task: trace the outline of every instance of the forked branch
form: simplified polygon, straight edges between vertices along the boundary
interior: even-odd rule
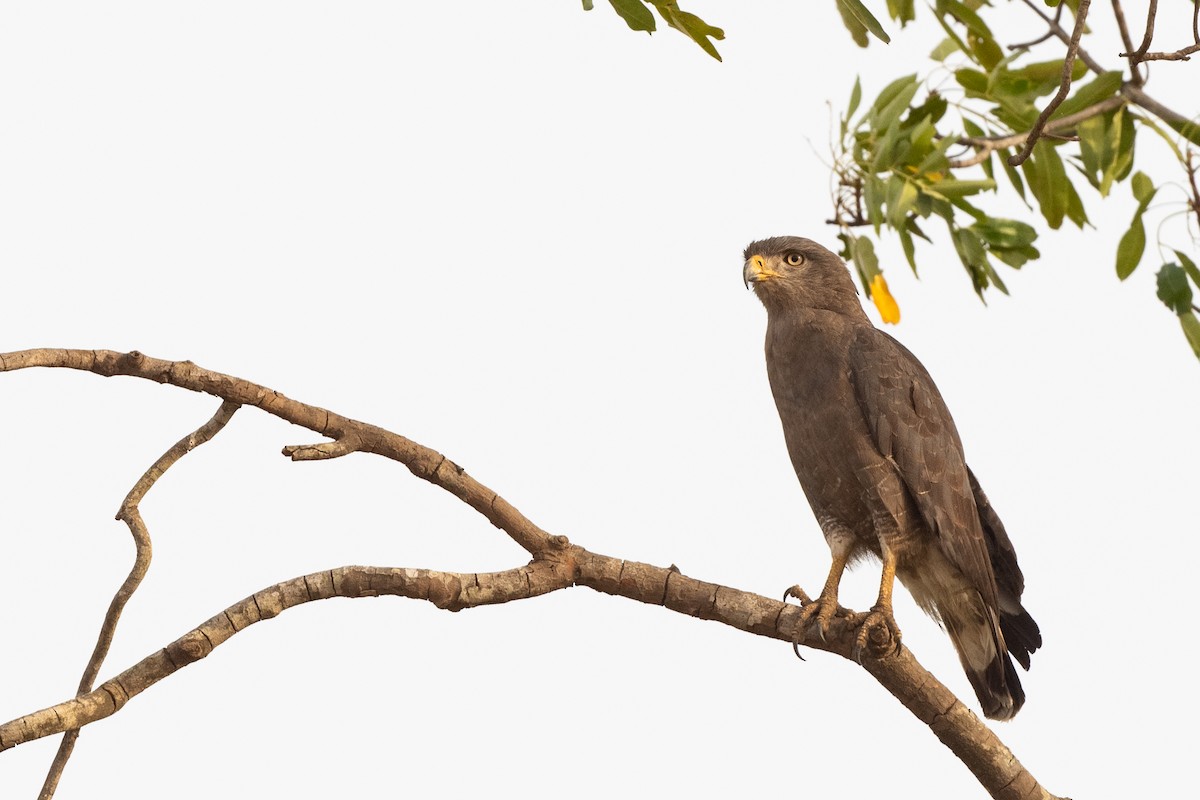
[[[169,362],[134,353],[72,350],[32,350],[0,355],[0,372],[37,366],[82,369],[105,376],[128,375],[210,394],[224,400],[223,410],[247,404],[333,439],[331,443],[287,447],[284,452],[295,460],[330,458],[357,451],[374,453],[403,463],[412,473],[453,493],[510,536],[534,557],[528,564],[499,573],[469,574],[387,567],[345,567],[300,577],[271,586],[233,605],[95,689],[0,725],[0,750],[81,727],[117,713],[127,701],[164,678],[206,656],[240,630],[305,602],[335,597],[359,598],[393,595],[425,600],[450,611],[523,599],[578,585],[721,623],[749,633],[802,644],[851,658],[858,630],[844,618],[835,618],[823,639],[807,630],[796,631],[800,607],[688,577],[676,570],[595,554],[541,529],[496,494],[439,453],[389,431],[298,402],[257,384],[200,368],[190,362]],[[862,666],[926,725],[973,773],[991,796],[1008,800],[1053,799],[984,723],[915,660],[906,647],[888,647],[864,657]]]

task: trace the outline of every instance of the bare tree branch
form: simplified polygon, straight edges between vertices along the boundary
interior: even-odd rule
[[[79,728],[108,717],[120,710],[127,701],[180,669],[203,658],[235,634],[260,621],[273,618],[286,609],[315,600],[339,597],[357,598],[395,595],[428,601],[441,608],[452,610],[528,598],[569,585],[571,576],[564,561],[541,560],[520,568],[490,574],[467,574],[415,569],[348,566],[303,576],[279,583],[239,601],[92,691],[0,725],[0,751],[72,728]]]
[[[1138,57],[1139,61],[1169,60],[1174,61],[1190,61],[1190,55],[1195,53],[1200,52],[1200,43],[1169,52],[1147,52]]]
[[[128,375],[215,395],[232,407],[249,404],[333,439],[333,456],[343,450],[375,453],[404,463],[412,473],[455,494],[534,555],[527,566],[496,573],[470,574],[384,567],[345,567],[296,578],[267,588],[235,604],[97,688],[63,702],[0,725],[0,750],[83,726],[115,714],[131,698],[181,668],[204,657],[240,630],[299,604],[332,597],[406,596],[452,611],[532,597],[576,585],[722,623],[750,633],[822,649],[852,660],[859,629],[848,616],[836,617],[823,638],[810,629],[797,631],[801,607],[684,576],[679,571],[595,554],[540,529],[509,504],[438,453],[394,433],[295,401],[267,388],[185,362],[164,361],[135,353],[46,349],[0,354],[0,372],[38,366],[79,369],[105,376]],[[872,629],[861,664],[960,758],[993,797],[1008,800],[1054,800],[991,730],[882,628]],[[287,447],[284,453],[297,460],[307,460],[315,445]]]
[[[1056,20],[1045,14],[1033,0],[1022,0],[1023,3],[1046,22],[1052,33],[1069,46],[1073,35],[1063,29]],[[1105,71],[1102,65],[1097,61],[1084,49],[1076,44],[1076,55],[1093,73],[1100,74]]]
[[[1146,28],[1142,42],[1138,49],[1135,53],[1121,55],[1129,55],[1132,61],[1137,61],[1142,60],[1152,42],[1153,37],[1157,5],[1157,0],[1149,0]]]
[[[152,556],[152,546],[149,532],[140,515],[138,506],[141,500],[157,480],[169,467],[194,448],[212,439],[228,422],[239,406],[229,401],[223,401],[215,415],[205,424],[178,442],[158,459],[143,475],[129,492],[115,518],[126,522],[135,543],[135,562],[129,574],[114,596],[103,620],[97,642],[79,683],[76,695],[83,695],[91,691],[102,664],[108,653],[122,612],[148,571]],[[78,727],[66,731],[50,767],[39,795],[39,800],[49,800],[53,797],[64,769],[72,753],[79,734]]]
[[[1007,46],[1013,51],[1028,49],[1049,39],[1054,36],[1054,31],[1051,29],[1044,34],[1030,41]],[[1060,22],[1063,11],[1066,7],[1066,3],[1059,3],[1056,9],[1053,21],[1056,25]],[[1118,3],[1118,0],[1113,1]]]
[[[1130,53],[1134,50],[1131,37],[1120,0],[1112,0],[1113,11],[1125,49],[1124,56]],[[1136,85],[1141,86],[1145,84],[1145,78],[1137,61],[1128,55],[1131,78]],[[1060,11],[1064,4],[1060,4]]]

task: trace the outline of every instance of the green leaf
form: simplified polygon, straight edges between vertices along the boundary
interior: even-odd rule
[[[1122,181],[1131,173],[1134,159],[1134,148],[1137,130],[1134,124],[1134,115],[1125,108],[1121,108],[1116,111],[1113,118],[1113,127],[1115,138],[1110,134],[1110,140],[1114,141],[1113,148],[1116,152],[1110,172],[1106,169],[1103,182]]]
[[[1100,74],[1093,80],[1077,88],[1072,96],[1068,97],[1055,111],[1051,116],[1051,121],[1083,110],[1116,94],[1122,84],[1122,73],[1117,70]]]
[[[845,116],[848,121],[858,108],[862,97],[862,89],[860,79],[857,75],[856,79],[851,95]]]
[[[983,37],[972,34],[968,38],[975,60],[986,69],[990,71],[1005,58],[1000,47],[992,37]]]
[[[1019,195],[1026,207],[1030,207],[1027,200],[1024,183],[1017,169],[1008,163],[1008,151],[999,151],[999,161],[1003,168],[1010,182]]]
[[[1077,126],[1084,172],[1091,184],[1100,191],[1101,196],[1107,196],[1113,183],[1124,179],[1132,168],[1133,160],[1133,148],[1136,131],[1133,124],[1133,116],[1123,107],[1112,112],[1082,121]]]
[[[1129,111],[1126,115],[1130,120],[1130,126],[1135,118],[1140,124],[1148,127],[1158,134],[1171,149],[1177,160],[1183,163],[1185,159],[1183,154],[1175,140],[1175,138],[1168,133],[1149,116],[1139,115]]]
[[[928,243],[932,244],[932,240],[919,226],[914,218],[909,218],[907,221],[907,229],[914,235],[918,236]]]
[[[1008,295],[1009,291],[998,273],[989,261],[985,261],[984,266],[989,279],[1003,294]]]
[[[1156,190],[1148,176],[1144,173],[1140,171],[1134,174],[1132,181],[1132,189],[1134,197],[1138,200],[1143,211],[1156,193]]]
[[[929,190],[948,199],[972,195],[982,191],[995,189],[995,181],[988,179],[966,180],[946,179],[929,184]]]
[[[1166,124],[1194,145],[1200,146],[1200,125],[1192,121],[1181,121],[1165,120]]]
[[[721,57],[710,40],[724,40],[724,30],[710,25],[695,15],[680,10],[676,0],[649,0],[662,18],[670,26],[682,32],[694,41],[711,56],[719,61]]]
[[[1068,182],[1061,159],[1051,145],[1045,140],[1039,140],[1035,146],[1033,155],[1021,165],[1030,190],[1038,202],[1042,214],[1051,229],[1059,229],[1066,214],[1069,201]]]
[[[963,41],[955,31],[945,20],[940,14],[934,14],[935,19],[946,34],[946,36],[956,44],[959,50],[965,53],[969,53],[970,51],[967,44]]]
[[[1200,320],[1198,320],[1194,312],[1190,312],[1179,316],[1180,323],[1185,336],[1197,358],[1200,358]]]
[[[954,17],[976,36],[995,40],[992,33],[988,27],[978,15],[959,0],[936,0],[936,13],[940,16],[948,14]]]
[[[876,175],[868,175],[863,182],[863,199],[867,213],[867,217],[878,234],[884,219],[882,208],[886,194],[886,188],[881,180]]]
[[[842,249],[838,251],[838,255],[845,261],[850,262],[853,260],[852,247],[852,241],[853,237],[845,233],[840,233],[836,236],[843,244]]]
[[[909,106],[920,87],[915,74],[895,82],[885,89],[885,92],[900,83],[899,89],[882,108],[873,107],[870,115],[871,127],[877,131],[885,131],[899,120],[900,116]],[[878,107],[879,98],[875,103]]]
[[[1140,171],[1134,174],[1131,183],[1133,193],[1139,204],[1132,219],[1130,227],[1122,237],[1118,245],[1116,266],[1118,276],[1122,281],[1131,274],[1139,264],[1144,253],[1146,238],[1142,216],[1157,191],[1146,174]]]
[[[1076,127],[1079,142],[1082,171],[1094,188],[1100,189],[1101,185],[1100,177],[1106,164],[1111,162],[1112,153],[1107,146],[1107,129],[1110,123],[1102,116],[1096,116],[1080,122]],[[1101,189],[1101,196],[1107,196],[1107,189]]]
[[[890,43],[890,38],[880,23],[863,4],[860,0],[837,0],[839,6],[852,16],[867,30],[885,43]]]
[[[1017,220],[989,218],[975,222],[972,226],[983,238],[988,244],[991,249],[1016,249],[1028,247],[1037,239],[1038,234],[1034,227],[1026,223]]]
[[[1080,196],[1072,183],[1068,182],[1065,183],[1066,197],[1066,217],[1081,229],[1089,222]]]
[[[981,299],[989,283],[986,251],[980,238],[973,230],[966,228],[952,228],[952,239],[961,261],[971,277],[974,289]]]
[[[1013,268],[1019,268],[1028,262],[1040,258],[1040,252],[1031,244],[1037,239],[1037,232],[1032,226],[1020,221],[986,217],[975,222],[971,227],[986,244],[989,255]],[[1002,284],[997,278],[993,278],[993,282],[1004,291]]]
[[[897,228],[897,233],[900,239],[903,251],[907,261],[914,274],[917,275],[917,266],[915,262],[915,246],[912,236],[905,227]]]
[[[950,148],[956,144],[955,136],[945,136],[928,152],[916,167],[916,175],[923,178],[930,173],[949,171],[949,164],[945,154]]]
[[[962,68],[955,71],[955,78],[957,82],[975,96],[986,97],[989,89],[989,83],[988,76],[984,73],[974,69],[968,68]]]
[[[944,62],[946,58],[956,52],[960,51],[959,43],[953,38],[947,37],[940,42],[929,55],[930,59],[940,62]]]
[[[887,3],[889,15],[892,19],[900,22],[902,29],[909,22],[915,20],[915,5],[914,0],[887,0]]]
[[[914,124],[920,122],[936,123],[941,120],[948,108],[949,103],[944,96],[935,90],[929,92],[925,99],[920,105],[912,107],[905,119],[905,124]],[[934,133],[930,129],[930,139]]]
[[[865,237],[854,237],[852,250],[854,255],[854,259],[869,288],[871,278],[880,273],[877,258],[872,240]],[[868,287],[868,295],[871,293]]]
[[[1192,259],[1184,253],[1178,250],[1173,251],[1179,259],[1186,273],[1191,279],[1192,283],[1200,288],[1200,269]]]
[[[914,207],[919,193],[917,187],[909,181],[899,176],[894,176],[889,180],[887,204],[889,226],[901,231],[905,220]]]
[[[1136,214],[1130,227],[1122,237],[1118,245],[1116,259],[1116,271],[1120,280],[1124,280],[1129,277],[1139,264],[1143,255],[1146,241],[1146,236],[1140,213]]]
[[[865,294],[869,297],[871,296],[871,282],[875,275],[881,274],[873,244],[870,239],[846,234],[838,234],[844,245],[843,256],[848,258],[854,265]]]
[[[582,0],[583,11],[589,11],[593,10],[594,6],[593,4],[593,0]]]
[[[1047,93],[1052,89],[1056,89],[1060,83],[1063,66],[1063,59],[1046,61],[1029,64],[1008,73],[1012,79],[1027,81],[1046,88],[1041,93]],[[1072,73],[1072,80],[1078,80],[1086,74],[1087,67],[1081,60],[1077,60],[1073,66]]]
[[[878,118],[882,111],[892,103],[902,92],[906,93],[911,90],[914,96],[918,82],[916,73],[895,79],[881,90],[868,113],[868,118],[874,120]],[[884,127],[877,124],[872,125],[877,128]],[[908,101],[904,101],[903,106],[907,107]]]
[[[614,10],[626,23],[629,28],[635,31],[641,31],[652,32],[656,30],[656,24],[652,12],[641,0],[609,0]]]
[[[1166,263],[1157,274],[1157,297],[1178,316],[1192,311],[1192,302],[1193,294],[1188,282],[1188,276],[1183,267],[1173,263]]]
[[[869,35],[866,27],[839,2],[837,6],[840,15],[843,21],[844,26],[850,34],[854,42],[861,48],[866,48],[869,43]]]

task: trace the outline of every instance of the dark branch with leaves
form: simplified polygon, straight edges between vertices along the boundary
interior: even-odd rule
[[[1182,216],[1186,225],[1170,227],[1170,242],[1160,232],[1157,250],[1164,256],[1158,279],[1158,297],[1177,316],[1188,343],[1200,359],[1200,324],[1191,295],[1200,289],[1200,276],[1192,256],[1200,239],[1200,195],[1195,184],[1200,144],[1199,108],[1175,111],[1146,92],[1148,61],[1181,62],[1200,51],[1200,0],[1192,0],[1187,25],[1192,41],[1162,52],[1152,49],[1162,21],[1155,0],[1150,1],[1143,20],[1127,18],[1120,0],[1111,0],[1110,9],[1121,39],[1106,43],[1089,23],[1090,0],[1028,0],[995,6],[982,0],[932,0],[929,14],[944,36],[929,55],[935,65],[924,75],[914,72],[887,85],[866,105],[861,84],[856,81],[835,142],[831,200],[844,258],[853,263],[863,285],[887,321],[898,321],[899,312],[884,279],[875,242],[894,235],[914,273],[918,264],[917,240],[935,242],[931,221],[943,226],[980,299],[992,286],[1007,294],[1001,271],[1038,260],[1036,216],[1056,231],[1067,221],[1081,229],[1089,225],[1080,175],[1100,198],[1107,198],[1117,184],[1129,184],[1135,209],[1130,225],[1118,242],[1114,261],[1117,277],[1124,281],[1146,256],[1145,214],[1164,220]],[[652,9],[719,59],[705,31],[719,40],[724,34],[670,3],[653,0],[609,0],[632,29],[654,30]],[[891,40],[885,26],[861,0],[835,0],[845,26],[858,47]],[[1179,165],[1181,179],[1133,171],[1136,146],[1146,132],[1161,138]],[[916,20],[915,0],[886,0],[887,18],[903,27]],[[1032,28],[1018,43],[1004,43],[993,30],[1001,23]],[[1056,48],[1052,58],[1034,60],[1033,50],[1042,46]],[[1088,51],[1084,43],[1115,60],[1111,67]],[[1180,19],[1169,30],[1185,29]],[[1024,207],[1009,202],[1014,193]]]

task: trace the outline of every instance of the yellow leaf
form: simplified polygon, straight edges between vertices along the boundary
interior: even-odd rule
[[[900,321],[900,312],[897,302],[890,293],[886,280],[882,274],[876,274],[870,284],[871,296],[882,318],[885,323],[895,324]]]

